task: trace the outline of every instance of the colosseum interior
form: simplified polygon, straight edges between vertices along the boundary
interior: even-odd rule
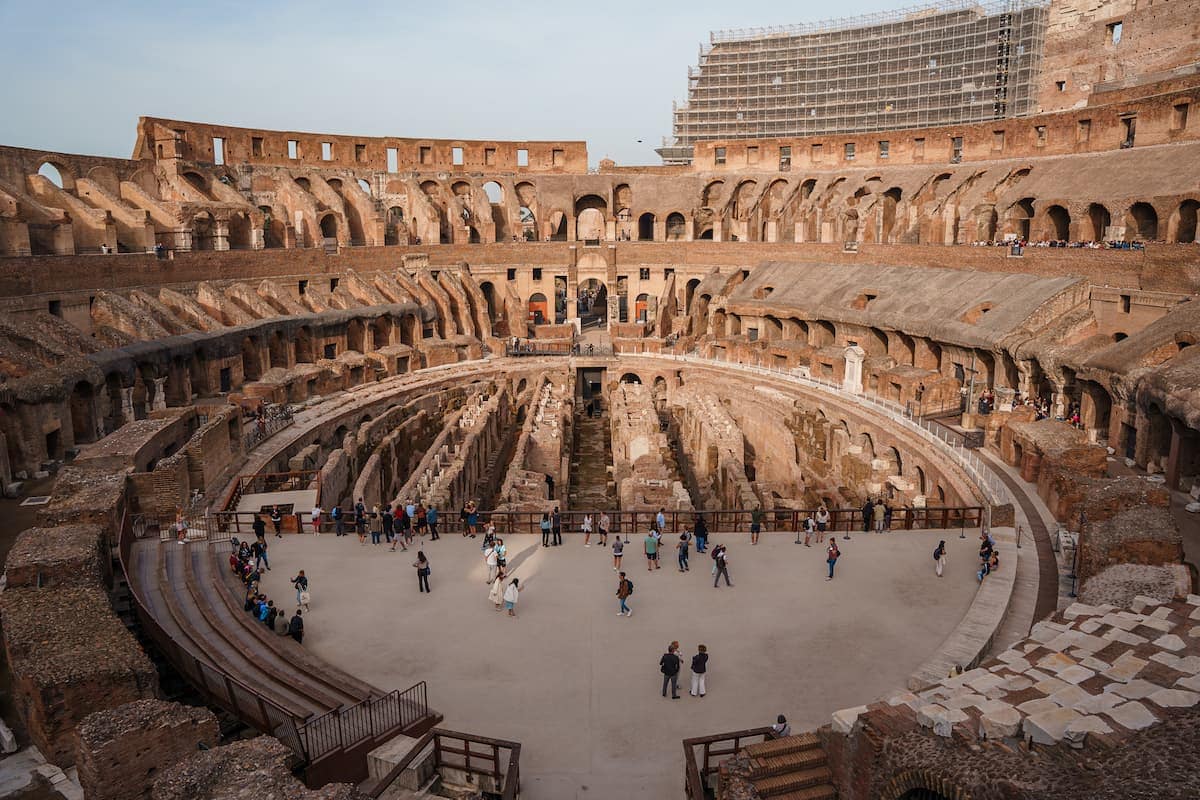
[[[142,116],[128,160],[0,146],[0,475],[14,536],[0,602],[11,702],[0,774],[31,758],[53,798],[324,797],[663,797],[804,800],[1196,797],[1200,710],[1200,309],[1200,1],[1051,0],[1031,114],[962,124],[810,136],[695,140],[685,164],[590,167],[587,142],[379,138],[264,130]],[[437,509],[442,541],[420,537],[444,600],[436,612],[419,609],[404,560],[362,551],[354,506],[401,508]],[[243,581],[229,569],[230,538],[251,541],[262,519],[277,571],[253,574],[287,619],[302,597],[285,578],[306,565],[314,584],[303,644],[251,619]],[[713,650],[712,700],[658,712],[656,657],[674,637]],[[737,588],[713,604],[704,554],[693,552],[701,580],[674,569],[677,537],[703,517],[713,542],[730,546]],[[509,573],[524,583],[516,622],[490,612],[479,545],[486,525],[509,541]],[[638,616],[613,623],[611,543],[583,532],[603,518],[625,550]],[[642,573],[643,536],[661,526],[667,578]],[[541,520],[561,517],[564,554],[539,544]],[[813,558],[799,545],[806,519],[827,508]],[[937,582],[928,551],[948,540],[950,581]],[[984,533],[1004,566],[977,575]],[[827,536],[842,552],[837,580],[825,582]],[[793,720],[789,736],[767,728],[781,709]],[[765,547],[753,551],[750,528],[762,524]]]

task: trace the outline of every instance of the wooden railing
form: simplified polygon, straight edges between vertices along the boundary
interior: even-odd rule
[[[496,790],[488,795],[497,794],[503,800],[516,800],[520,790],[520,777],[519,764],[521,743],[435,728],[420,738],[407,755],[390,770],[367,794],[373,798],[380,798],[417,759],[431,754],[433,770],[439,771],[445,768],[460,771],[477,780],[481,778],[489,779]]]
[[[718,771],[720,760],[736,754],[744,745],[757,743],[772,738],[772,730],[769,726],[687,739],[683,740],[684,756],[685,790],[688,800],[708,800],[712,796],[707,789],[709,776]],[[700,758],[696,756],[700,750]]]

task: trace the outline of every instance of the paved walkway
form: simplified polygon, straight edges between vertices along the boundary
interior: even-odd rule
[[[412,553],[386,552],[386,547],[359,546],[356,537],[289,537],[271,546],[272,569],[263,587],[278,602],[295,600],[288,579],[303,567],[311,579],[312,611],[306,615],[306,648],[381,688],[402,688],[427,679],[431,705],[446,715],[445,727],[522,741],[522,796],[535,800],[676,797],[682,795],[682,738],[761,725],[783,712],[800,731],[826,723],[831,712],[895,693],[958,624],[975,594],[976,537],[925,531],[837,539],[843,553],[835,581],[826,582],[823,549],[793,545],[793,534],[766,534],[756,548],[743,536],[713,537],[728,542],[733,588],[712,589],[709,558],[693,554],[691,573],[679,574],[671,558],[648,574],[639,542],[631,542],[623,566],[635,584],[632,618],[616,617],[616,579],[608,550],[583,547],[579,534],[569,534],[564,548],[542,549],[534,536],[509,537],[510,561],[525,587],[515,620],[493,610],[488,600],[478,542],[451,535],[424,545],[432,567],[432,595],[418,594]],[[699,642],[707,645],[711,655],[708,696],[675,701],[661,698],[658,659],[671,639],[682,642],[686,665]],[[949,566],[945,579],[934,577],[932,552],[939,537],[947,539]]]

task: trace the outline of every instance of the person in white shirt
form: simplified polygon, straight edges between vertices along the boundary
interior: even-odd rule
[[[506,588],[503,596],[508,616],[515,617],[515,607],[519,598],[520,587],[518,578],[513,578],[510,584]]]
[[[485,583],[491,584],[495,580],[498,567],[498,554],[497,550],[494,546],[487,549],[485,559],[488,572]]]
[[[777,718],[777,722],[771,726],[772,734],[773,738],[782,738],[791,735],[790,727],[784,715],[780,714]]]
[[[590,547],[590,537],[592,530],[592,518],[590,514],[585,514],[582,524],[582,530],[585,535],[584,544],[585,542],[585,547]]]
[[[314,534],[319,536],[321,531],[321,527],[323,511],[319,504],[315,504],[311,512],[311,518]]]

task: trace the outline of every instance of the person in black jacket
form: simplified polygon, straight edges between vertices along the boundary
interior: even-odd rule
[[[291,619],[288,626],[288,635],[298,643],[302,643],[304,632],[304,626],[302,618],[302,611],[298,608],[294,615]]]
[[[681,666],[680,657],[676,654],[680,644],[674,640],[669,646],[668,651],[660,658],[660,670],[663,676],[662,696],[666,698],[668,685],[671,687],[672,699],[679,699],[678,690],[678,676]]]
[[[691,671],[692,673],[690,694],[693,696],[704,697],[706,693],[706,686],[705,681],[708,657],[706,646],[701,643],[698,647],[698,653],[692,658],[691,665]]]

